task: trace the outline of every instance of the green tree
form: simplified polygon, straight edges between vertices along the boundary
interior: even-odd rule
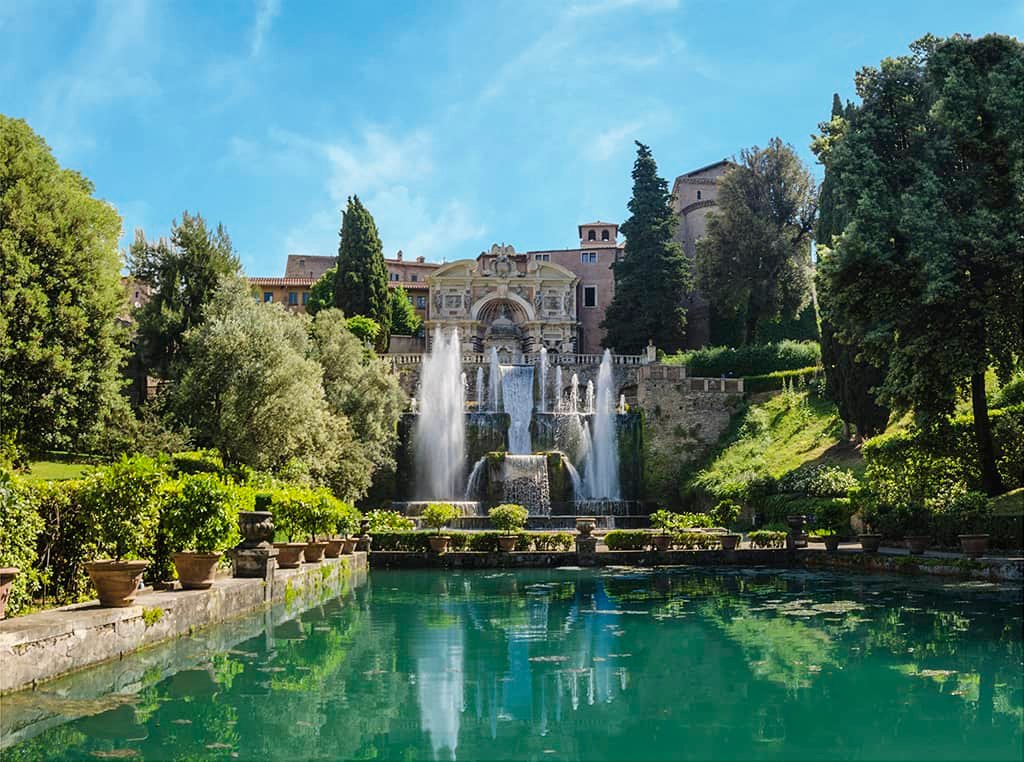
[[[142,230],[136,230],[135,239],[130,249],[130,263],[132,275],[153,288],[152,298],[137,312],[139,350],[143,364],[152,374],[164,378],[173,378],[180,374],[180,368],[176,368],[184,334],[202,321],[205,309],[224,276],[241,277],[241,266],[225,229],[219,223],[215,231],[210,230],[202,216],[184,211],[180,223],[173,221],[170,238],[148,243]]]
[[[384,261],[381,242],[372,216],[355,195],[348,199],[346,211],[343,213],[334,290],[334,305],[350,316],[362,315],[376,321],[381,328],[376,344],[378,351],[386,351],[390,332],[391,305],[388,290],[388,276]]]
[[[606,333],[603,345],[623,353],[640,353],[650,339],[666,352],[673,352],[683,347],[686,315],[681,301],[691,285],[688,261],[674,237],[678,220],[671,208],[671,197],[666,180],[658,176],[656,163],[648,146],[637,142],[637,157],[632,172],[633,194],[628,206],[631,216],[620,228],[626,237],[624,255],[612,264],[615,280],[615,293],[602,326]]]
[[[218,448],[227,463],[244,464],[259,470],[305,475],[311,483],[329,486],[338,497],[352,501],[367,491],[372,475],[372,464],[359,445],[346,417],[332,413],[325,397],[320,365],[309,357],[308,317],[288,313],[281,305],[256,302],[242,282],[227,277],[207,307],[205,321],[185,334],[185,345],[190,361],[174,391],[173,409],[178,417],[192,427],[198,445]]]
[[[348,330],[358,339],[366,344],[373,345],[380,335],[381,331],[380,325],[370,318],[360,315],[355,315],[345,320],[345,324]]]
[[[942,423],[953,410],[960,392],[970,391],[982,484],[991,495],[1003,488],[996,465],[984,385],[984,373],[993,364],[1005,379],[1024,355],[1024,237],[1024,98],[1024,46],[1012,38],[992,35],[977,39],[956,36],[943,41],[928,36],[911,46],[912,55],[883,60],[879,68],[863,68],[855,78],[861,104],[851,110],[844,133],[823,156],[827,171],[836,171],[838,206],[848,222],[821,268],[840,338],[859,344],[866,359],[887,368],[881,397],[898,409],[912,408],[924,424]]]
[[[332,266],[312,285],[306,308],[307,315],[314,316],[323,309],[333,308],[335,301],[334,291],[337,268]]]
[[[731,169],[721,181],[716,209],[707,217],[707,234],[698,242],[696,261],[698,287],[718,309],[727,314],[744,313],[744,343],[753,343],[761,321],[795,317],[808,303],[811,293],[810,247],[816,210],[816,191],[813,179],[791,146],[774,137],[764,149],[756,147],[741,152],[740,163]]]
[[[422,318],[416,313],[411,300],[404,288],[398,287],[393,290],[390,297],[391,305],[391,334],[411,336],[418,334],[422,325]]]
[[[23,121],[0,115],[0,364],[3,368],[0,386],[0,433],[19,450],[74,447],[107,419],[123,410],[121,365],[126,357],[127,335],[115,319],[126,312],[125,294],[119,280],[122,261],[117,246],[122,224],[115,208],[93,196],[93,185],[79,173],[60,167],[43,139]]]

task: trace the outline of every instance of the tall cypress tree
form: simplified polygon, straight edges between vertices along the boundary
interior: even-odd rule
[[[391,318],[391,308],[388,290],[388,278],[383,256],[382,246],[373,217],[355,195],[348,199],[342,220],[334,294],[334,304],[349,317],[359,315],[371,318],[382,328],[377,341],[377,351],[386,351],[390,334]]]
[[[623,353],[640,353],[650,339],[660,348],[670,352],[683,347],[686,317],[682,302],[683,296],[691,287],[689,264],[678,242],[673,239],[678,220],[671,208],[671,197],[666,180],[658,176],[656,164],[648,146],[637,141],[637,156],[632,173],[633,195],[628,205],[631,216],[620,228],[626,239],[624,256],[614,263],[615,293],[602,326],[606,332],[603,345]]]

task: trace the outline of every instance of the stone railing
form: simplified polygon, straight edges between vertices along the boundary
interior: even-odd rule
[[[549,365],[578,366],[595,366],[600,364],[602,360],[602,354],[582,354],[552,353],[548,355]],[[425,355],[421,353],[395,353],[386,356],[396,367],[400,366],[421,365]],[[649,358],[645,355],[611,355],[612,364],[616,366],[640,366],[649,364]],[[490,361],[489,355],[482,353],[467,353],[462,355],[462,365],[467,366],[489,365]],[[520,361],[525,364],[536,364],[539,359],[539,353],[529,353],[523,355]]]

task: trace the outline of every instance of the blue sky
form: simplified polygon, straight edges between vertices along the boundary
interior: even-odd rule
[[[136,226],[156,238],[184,208],[225,224],[249,274],[280,275],[287,253],[334,254],[344,198],[356,192],[375,216],[388,257],[398,249],[436,261],[470,257],[497,241],[519,249],[573,247],[576,224],[596,219],[619,221],[626,215],[635,138],[650,144],[667,179],[780,135],[813,163],[807,144],[817,122],[827,116],[833,91],[852,98],[855,69],[900,53],[923,33],[1024,34],[1024,0],[977,0],[973,2],[870,0],[850,3],[653,0],[338,2],[251,0],[204,2],[27,2],[0,0],[0,113],[23,118],[50,143],[62,165],[81,170],[124,217],[127,242]]]

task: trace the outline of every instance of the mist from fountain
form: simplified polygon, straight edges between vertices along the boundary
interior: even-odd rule
[[[479,413],[483,411],[484,397],[484,371],[482,366],[478,366],[476,373],[476,387],[475,391],[476,401],[476,409]]]
[[[554,397],[553,411],[557,413],[561,411],[563,407],[562,392],[563,394],[563,375],[561,365],[556,365],[555,372]]]
[[[489,384],[488,407],[489,411],[494,412],[500,412],[501,377],[501,373],[497,349],[492,346],[490,350],[489,365]]]
[[[595,411],[595,388],[592,380],[588,380],[586,388],[585,405],[584,413],[593,414]]]
[[[566,412],[573,413],[579,413],[579,403],[578,384],[579,386],[578,374],[573,373],[570,382],[570,390],[567,405]]]
[[[599,368],[589,454],[584,466],[584,486],[588,498],[595,498],[615,500],[621,499],[621,490],[619,472],[619,462],[614,399],[614,384],[611,365],[611,355],[609,350],[605,350]]]
[[[538,362],[539,374],[539,412],[547,412],[547,375],[548,367],[547,352],[546,348],[542,346],[540,350]]]
[[[424,357],[421,373],[419,395],[419,413],[415,426],[416,478],[415,492],[424,499],[453,499],[463,495],[465,447],[465,390],[462,382],[461,349],[457,329],[445,336],[439,327],[435,333],[430,353]]]

